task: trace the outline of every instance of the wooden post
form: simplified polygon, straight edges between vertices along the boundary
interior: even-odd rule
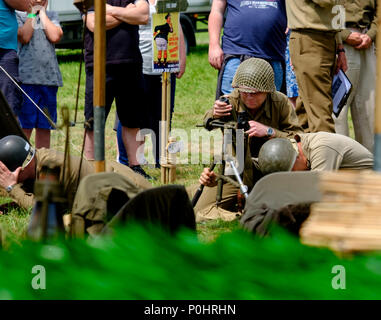
[[[374,126],[375,131],[374,144],[374,171],[381,171],[381,94],[380,90],[381,84],[381,59],[379,59],[381,52],[381,7],[380,3],[377,7],[377,13],[378,27],[376,43],[377,47],[376,51],[378,56],[377,61],[376,86],[375,90],[376,92],[375,117],[374,122],[375,128]]]
[[[94,6],[95,10],[94,50],[94,92],[93,96],[94,112],[94,148],[95,172],[101,172],[105,171],[105,135],[104,133],[105,129],[105,93],[106,71],[106,29],[105,25],[106,23],[105,19],[106,9],[106,0],[95,0]]]
[[[171,166],[168,162],[168,154],[167,145],[169,140],[170,122],[170,103],[171,99],[170,90],[171,92],[170,73],[168,72],[163,72],[162,81],[162,110],[161,133],[161,138],[160,142],[161,146],[161,182],[164,184],[168,184],[170,176],[169,168]]]

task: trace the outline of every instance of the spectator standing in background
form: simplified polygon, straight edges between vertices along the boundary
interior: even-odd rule
[[[57,94],[58,88],[63,86],[62,78],[57,59],[54,44],[59,42],[64,35],[59,22],[58,14],[53,11],[46,11],[48,0],[35,0],[31,9],[27,12],[17,12],[17,18],[19,27],[18,32],[18,39],[20,44],[19,55],[20,62],[19,67],[19,74],[23,90],[45,111],[55,124],[57,120]],[[53,128],[46,118],[29,100],[25,99],[19,114],[19,119],[25,135],[29,139],[35,127],[35,142],[36,148],[50,148],[50,130]]]
[[[348,119],[348,110],[350,107],[355,135],[355,139],[372,152],[374,143],[374,115],[375,93],[376,69],[376,57],[374,49],[374,41],[376,40],[377,28],[377,1],[373,0],[364,0],[360,1],[345,2],[346,16],[346,28],[341,32],[348,63],[348,70],[346,73],[353,86],[346,106],[342,109],[338,119],[334,116],[336,132],[344,135],[349,136]]]
[[[148,117],[147,111],[144,104],[144,99],[142,65],[142,58],[139,48],[138,24],[147,24],[149,16],[149,8],[147,0],[140,0],[136,2],[132,0],[107,0],[106,9],[106,91],[106,118],[110,110],[112,103],[115,98],[117,111],[122,127],[122,137],[128,155],[129,165],[133,171],[145,176],[146,174],[139,164],[136,154],[141,142],[136,138],[140,128],[144,128]],[[85,156],[89,159],[94,159],[93,107],[93,71],[94,37],[95,17],[94,12],[89,12],[85,32],[86,91],[85,96],[85,118],[88,123],[85,145]]]
[[[17,82],[18,80],[18,68],[19,60],[17,54],[17,39],[18,25],[15,10],[26,11],[31,7],[31,0],[0,0],[0,66],[4,68]],[[21,93],[19,90],[6,75],[1,69],[0,72],[0,89],[4,95],[15,115],[17,116],[22,104],[23,98]]]
[[[332,116],[333,107],[332,98],[332,81],[334,73],[341,69],[345,72],[347,68],[346,58],[339,32],[342,28],[344,18],[342,14],[344,7],[342,6],[343,0],[286,0],[288,27],[292,30],[289,43],[290,55],[296,76],[299,89],[299,96],[296,103],[296,111],[300,124],[306,132],[316,132],[320,131],[335,132],[334,123]]]
[[[233,89],[231,86],[232,80],[236,70],[240,63],[244,60],[251,57],[261,58],[267,60],[271,65],[274,71],[276,88],[280,92],[284,78],[284,56],[286,45],[286,37],[285,33],[287,25],[286,9],[284,0],[259,1],[214,0],[212,6],[209,18],[208,28],[209,32],[209,62],[214,68],[219,70],[216,98],[219,98],[223,94],[229,94]],[[220,44],[220,36],[223,25],[225,11],[227,12],[222,39],[222,47]]]
[[[152,16],[156,11],[156,0],[149,0],[150,8],[150,18],[148,24],[139,26],[139,45],[143,60],[143,72],[145,92],[146,92],[145,96],[147,100],[147,105],[149,112],[150,123],[149,127],[152,131],[151,137],[152,141],[152,147],[156,168],[160,168],[160,127],[162,102],[161,98],[162,94],[162,77],[161,73],[154,72],[153,67],[153,57],[154,53],[152,27]],[[179,22],[179,49],[180,71],[177,73],[171,73],[171,118],[174,111],[176,79],[180,79],[184,74],[186,66],[186,51],[183,31]],[[124,147],[122,143],[121,134],[121,125],[116,121],[117,126],[118,154],[118,162],[128,165],[128,158]]]

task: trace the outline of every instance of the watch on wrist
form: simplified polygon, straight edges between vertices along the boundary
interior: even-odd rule
[[[274,133],[274,129],[270,127],[267,129],[267,137],[272,137]]]
[[[13,190],[14,186],[15,185],[10,185],[5,188],[8,193],[9,193]]]

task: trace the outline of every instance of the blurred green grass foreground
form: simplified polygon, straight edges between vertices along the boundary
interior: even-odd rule
[[[22,246],[14,246],[10,250],[0,252],[0,299],[160,299],[167,300],[190,299],[223,299],[229,300],[252,299],[380,299],[381,271],[381,255],[362,256],[340,259],[327,249],[312,248],[300,244],[298,239],[282,230],[277,230],[269,238],[259,239],[241,229],[219,236],[215,242],[207,244],[200,242],[195,234],[188,230],[184,230],[172,237],[155,227],[131,224],[124,228],[117,230],[113,236],[89,240],[58,241],[47,244],[24,242]],[[335,272],[337,268],[345,271],[344,278],[338,281]]]

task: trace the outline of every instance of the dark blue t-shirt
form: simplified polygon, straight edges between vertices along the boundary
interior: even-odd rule
[[[286,35],[287,21],[285,4],[285,0],[227,0],[227,12],[222,41],[222,48],[225,54],[249,55],[270,60],[284,60],[286,44]]]

